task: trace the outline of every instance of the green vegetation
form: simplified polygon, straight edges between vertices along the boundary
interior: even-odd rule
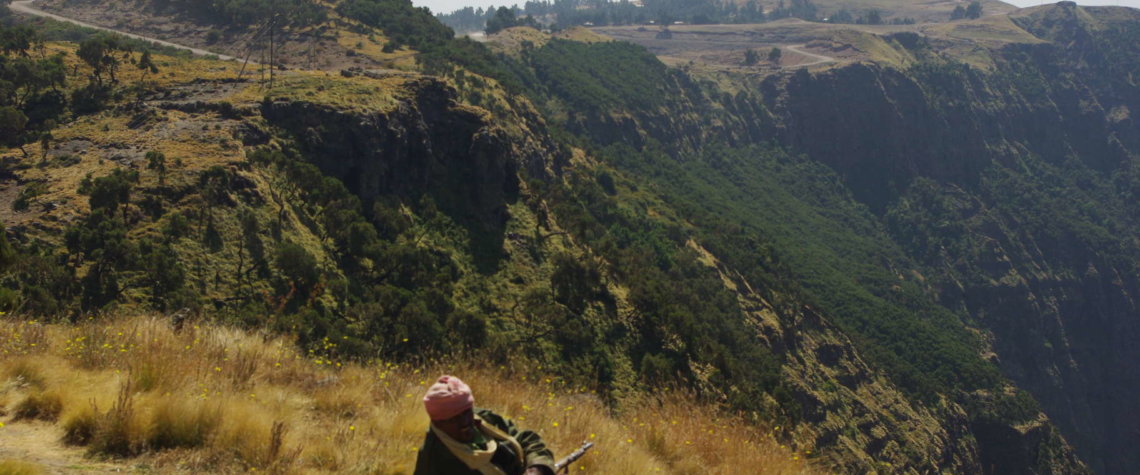
[[[680,22],[698,24],[725,23],[754,23],[791,17],[814,20],[816,16],[816,6],[809,0],[793,0],[787,4],[780,2],[778,8],[765,13],[765,9],[758,0],[750,0],[742,4],[734,2],[718,2],[711,0],[645,0],[640,7],[630,2],[608,0],[587,2],[579,0],[557,0],[552,2],[525,2],[524,7],[505,7],[486,9],[469,7],[452,12],[438,15],[440,21],[459,31],[477,31],[485,29],[490,33],[511,25],[503,20],[525,16],[531,18],[554,18],[553,28],[558,29],[581,25],[622,25],[654,23],[664,25]]]
[[[760,58],[759,54],[753,49],[749,49],[745,51],[744,61],[744,65],[749,66],[754,65],[758,63]]]
[[[795,402],[779,377],[779,363],[768,350],[755,343],[735,295],[724,287],[716,271],[700,263],[695,251],[686,247],[687,233],[678,223],[649,218],[635,209],[643,205],[619,194],[613,197],[590,176],[575,175],[568,186],[557,186],[548,191],[553,210],[565,227],[596,250],[610,265],[612,275],[630,290],[628,298],[636,313],[639,337],[632,342],[632,356],[642,379],[659,384],[678,378],[692,386],[703,380],[725,390],[733,407],[752,410],[764,410],[762,393],[770,393],[781,405],[785,413],[768,415],[796,418]],[[598,291],[598,273],[588,267],[578,267],[561,257],[555,261],[556,269],[551,278],[556,301],[565,304],[569,310],[581,309],[586,300],[597,300],[604,304],[608,296]],[[712,374],[695,374],[692,368],[702,366],[713,368]],[[750,381],[749,385],[733,385],[731,381]]]
[[[979,1],[971,1],[965,9],[961,5],[957,5],[950,15],[950,21],[965,19],[976,19],[982,17],[983,7]]]
[[[786,156],[783,152],[761,148],[730,149],[707,145],[701,155],[679,158],[651,147],[642,150],[617,145],[594,152],[627,175],[648,178],[681,219],[694,223],[701,242],[732,268],[742,272],[756,288],[765,289],[771,301],[812,303],[834,318],[899,386],[926,399],[955,390],[993,387],[999,381],[997,370],[977,357],[979,342],[962,327],[957,317],[933,302],[916,283],[900,279],[888,268],[914,266],[865,210],[854,203],[828,169]],[[613,111],[651,111],[672,107],[685,80],[671,78],[672,73],[641,48],[618,43],[584,44],[556,40],[525,55],[539,83],[532,90],[558,97],[576,110],[607,114]],[[623,235],[641,241],[660,236],[659,240],[646,242],[641,250],[666,271],[672,270],[687,233],[681,228],[655,230],[636,223],[612,224],[612,213],[592,212],[608,231],[591,231],[573,208],[555,207],[561,220],[576,223],[566,226],[595,249],[624,249]],[[638,260],[602,252],[618,268],[640,269],[622,277],[658,275],[637,265]],[[732,314],[723,308],[692,310],[703,321],[741,319],[715,316]],[[600,188],[579,199],[591,204],[613,200]],[[685,329],[680,334],[702,335],[700,331],[667,320],[668,324]],[[665,273],[658,278],[671,282],[685,275]],[[575,193],[586,193],[590,184],[574,183]],[[668,292],[660,292],[640,303],[668,298]],[[649,366],[659,368],[664,360],[655,357]],[[764,248],[767,257],[757,260],[756,253]]]
[[[971,422],[1001,425],[1034,423],[1040,411],[1028,393],[1009,391],[996,366],[978,355],[1010,341],[973,328],[1006,318],[1037,293],[1074,307],[1062,294],[1099,295],[1106,283],[1130,289],[1138,269],[1136,196],[1140,196],[1140,174],[1125,152],[1135,145],[1127,109],[1095,110],[1117,99],[1084,91],[1134,91],[1135,60],[1104,65],[1097,53],[1012,44],[993,56],[993,72],[938,58],[937,47],[903,35],[891,37],[915,56],[906,71],[874,66],[785,75],[735,95],[665,66],[646,50],[626,43],[581,43],[556,39],[502,58],[474,41],[456,39],[425,10],[399,0],[345,0],[337,13],[385,32],[388,50],[413,48],[424,71],[454,77],[461,97],[486,108],[429,109],[407,93],[421,84],[399,78],[293,76],[266,94],[260,118],[241,125],[266,136],[247,148],[222,136],[232,154],[192,170],[181,169],[173,152],[151,142],[134,149],[135,170],[111,164],[79,183],[91,212],[67,222],[61,248],[33,239],[25,227],[0,239],[0,311],[76,318],[125,306],[167,312],[186,307],[234,324],[273,329],[327,356],[412,360],[461,352],[497,364],[528,364],[615,399],[635,387],[680,385],[750,415],[792,423],[828,404],[846,404],[855,384],[828,381],[826,402],[785,374],[812,315],[855,344],[850,360],[866,361],[906,393],[898,413],[960,418],[958,406],[968,409]],[[28,30],[5,29],[0,124],[11,147],[44,143],[40,169],[47,171],[53,124],[91,111],[90,119],[122,118],[124,64],[133,63],[144,79],[157,71],[148,51],[135,60],[129,42],[92,35],[76,51],[90,82],[68,91],[64,58],[32,55],[36,39]],[[454,112],[477,132],[481,153],[503,153],[518,161],[482,171],[474,160],[377,182],[359,194],[321,169],[343,154],[371,153],[391,145],[418,157],[430,154],[404,142],[449,148],[461,128],[437,136],[393,130],[394,142],[327,146],[373,130],[352,124],[422,112],[425,124],[457,124],[429,116]],[[932,117],[931,142],[962,152],[928,159],[931,151],[869,125],[827,153],[804,157],[776,142],[806,127],[795,114],[816,116],[855,96],[906,120]],[[1013,108],[1039,118],[1045,128],[1111,112],[1112,142],[1084,128],[1052,143],[1002,122]],[[347,117],[345,132],[318,125],[289,130],[272,106],[300,101]],[[258,24],[257,2],[213,3],[199,12],[219,25]],[[116,443],[113,419],[73,427],[76,439],[90,440],[92,427],[105,427],[100,452],[132,455],[138,448]],[[25,182],[13,207],[27,216],[50,190],[44,180]],[[491,204],[472,198],[479,172],[507,175]],[[1080,60],[1110,79],[1082,81],[1057,62]],[[1033,342],[1049,350],[1083,335],[1042,332]],[[199,445],[202,439],[167,434],[149,443],[171,447]],[[1030,24],[1060,38],[1098,43],[1043,21]],[[31,401],[26,417],[52,417],[50,399]],[[514,10],[499,9],[489,30],[519,23]],[[975,134],[937,135],[944,129],[997,131],[975,142]],[[882,23],[881,13],[870,9],[854,22]],[[747,50],[745,64],[762,62],[766,51]],[[1134,39],[1136,31],[1121,27],[1110,39]],[[787,341],[768,340],[773,320]],[[853,421],[845,430],[852,441],[864,430]],[[1136,43],[1103,47],[1132,54]],[[772,47],[766,59],[778,65],[782,52]],[[1050,293],[1057,282],[1085,283]],[[539,118],[517,91],[548,115]],[[495,123],[526,114],[528,123]],[[875,374],[868,383],[890,388]]]
[[[513,10],[506,7],[501,7],[496,11],[494,16],[487,20],[485,31],[486,34],[494,34],[504,29],[519,26],[528,26],[538,28],[539,26],[532,16],[528,16],[524,18],[517,18]]]
[[[915,283],[901,280],[887,269],[908,267],[907,258],[860,205],[853,202],[830,170],[807,161],[793,158],[778,150],[754,149],[735,150],[711,147],[697,160],[675,161],[660,153],[642,153],[618,147],[604,154],[632,175],[652,177],[672,205],[682,212],[682,217],[693,222],[702,240],[714,254],[742,273],[758,288],[770,288],[770,300],[779,301],[777,293],[817,306],[833,318],[898,385],[917,397],[928,398],[957,389],[988,388],[998,383],[997,369],[977,358],[978,343],[960,324],[956,317],[930,300]],[[766,250],[768,257],[757,260],[757,250]],[[783,291],[790,282],[800,283]]]
[[[66,77],[63,57],[57,55],[45,58],[41,54],[38,59],[29,54],[41,43],[34,30],[25,26],[6,27],[0,24],[0,48],[5,53],[0,58],[0,138],[0,145],[11,147],[21,147],[26,143],[38,140],[50,130],[66,109],[65,100],[61,90],[65,85]]]
[[[593,113],[612,110],[622,106],[644,110],[662,106],[667,99],[667,87],[671,85],[671,76],[677,73],[667,68],[650,53],[643,48],[625,42],[611,42],[588,44],[556,39],[528,53],[525,58],[533,69],[534,82],[527,85],[560,98],[578,111]]]
[[[450,74],[457,65],[478,74],[496,79],[512,90],[518,88],[515,78],[508,72],[486,46],[468,38],[456,38],[452,29],[436,21],[426,7],[413,7],[409,0],[346,0],[337,6],[337,12],[371,27],[383,30],[389,40],[384,49],[391,52],[405,45],[420,52],[416,60],[426,72],[439,75]]]
[[[451,41],[454,35],[451,29],[437,22],[426,8],[416,8],[407,0],[345,0],[336,7],[338,13],[384,31],[390,42],[386,49],[391,50],[406,45],[425,53],[430,46],[437,46]]]

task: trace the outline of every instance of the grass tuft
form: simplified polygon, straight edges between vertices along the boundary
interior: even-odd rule
[[[44,387],[44,378],[38,364],[28,357],[19,357],[6,364],[2,373],[10,386],[20,387],[29,386],[39,388]]]
[[[151,449],[158,450],[177,448],[197,448],[205,446],[209,437],[220,423],[222,415],[219,405],[198,400],[188,400],[181,398],[163,397],[153,402],[150,423],[151,430],[148,436],[148,445]]]
[[[64,433],[63,438],[63,442],[73,445],[86,445],[92,441],[94,437],[98,423],[98,419],[95,406],[92,404],[69,407],[60,418],[61,425]]]
[[[13,420],[26,420],[36,419],[48,421],[55,421],[59,416],[63,406],[62,396],[56,390],[47,390],[45,391],[37,391],[30,394],[17,404],[13,412]]]
[[[144,449],[146,426],[137,415],[134,406],[134,401],[130,384],[123,384],[111,409],[97,418],[89,448],[92,453],[126,457],[136,455]]]

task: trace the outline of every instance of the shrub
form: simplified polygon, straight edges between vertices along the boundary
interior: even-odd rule
[[[182,237],[189,233],[191,226],[189,219],[182,212],[176,212],[168,215],[161,228],[164,235],[173,239],[177,239]]]
[[[89,114],[97,112],[101,110],[105,107],[107,102],[111,100],[112,92],[110,87],[97,84],[93,82],[87,86],[76,90],[72,93],[71,102],[73,111],[77,114]]]
[[[69,407],[60,418],[62,427],[64,432],[63,441],[66,443],[76,445],[85,445],[92,441],[95,434],[98,421],[97,413],[94,404],[77,406],[73,408]]]
[[[270,420],[264,411],[258,411],[251,407],[245,407],[239,402],[231,400],[227,405],[227,409],[219,425],[215,438],[212,443],[215,447],[223,448],[233,456],[249,464],[263,467],[274,463],[282,444],[285,428],[283,424]]]
[[[32,392],[14,408],[14,420],[35,419],[49,421],[56,421],[63,407],[62,399],[59,393],[53,390]]]
[[[300,245],[287,241],[276,249],[274,262],[288,281],[292,283],[300,293],[305,294],[319,281],[320,274],[315,257]]]
[[[13,201],[12,208],[15,211],[24,211],[28,209],[32,201],[37,197],[47,192],[47,187],[45,183],[41,182],[35,182],[30,184],[21,191],[16,200]]]
[[[93,433],[90,438],[89,452],[117,456],[134,456],[141,452],[144,446],[146,425],[137,417],[134,407],[131,385],[127,383],[122,386],[115,402],[109,411],[97,417]]]

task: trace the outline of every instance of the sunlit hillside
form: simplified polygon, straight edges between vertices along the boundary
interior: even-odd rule
[[[486,365],[471,361],[439,361],[418,365],[399,365],[386,361],[350,362],[336,359],[336,342],[325,343],[326,352],[300,353],[289,338],[189,322],[176,332],[167,318],[137,317],[69,324],[49,324],[6,317],[0,327],[0,440],[22,442],[0,445],[0,472],[23,470],[30,473],[82,470],[75,462],[53,457],[64,444],[85,448],[89,460],[103,468],[199,472],[272,471],[278,473],[344,472],[359,473],[411,473],[428,421],[419,399],[438,372],[462,375],[474,389],[478,404],[515,418],[521,427],[539,431],[560,459],[588,440],[596,445],[573,469],[575,473],[737,473],[741,467],[761,467],[762,473],[811,473],[811,451],[793,452],[759,428],[746,426],[741,418],[719,412],[681,392],[662,391],[656,399],[623,400],[610,408],[585,389],[566,386],[562,380],[539,370]]]

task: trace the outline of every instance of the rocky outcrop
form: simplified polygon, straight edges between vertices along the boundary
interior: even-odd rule
[[[440,83],[430,79],[424,79],[414,84],[414,95],[391,110],[360,113],[314,102],[272,102],[263,105],[263,115],[269,122],[292,132],[303,151],[327,174],[341,179],[351,191],[367,202],[388,194],[416,199],[425,190],[444,190],[457,193],[441,195],[449,203],[481,216],[503,213],[502,206],[518,188],[517,169],[522,165],[512,152],[503,133],[490,125],[480,111],[454,105],[454,93]]]
[[[514,131],[495,124],[485,110],[457,104],[455,90],[439,79],[428,77],[411,77],[402,85],[394,107],[381,110],[361,111],[317,101],[281,100],[263,103],[262,113],[267,121],[290,132],[303,153],[326,174],[339,179],[366,204],[380,197],[391,197],[408,202],[418,202],[425,193],[457,223],[471,230],[473,254],[489,257],[479,263],[487,271],[493,270],[501,253],[503,234],[508,217],[507,204],[517,199],[521,170],[530,178],[548,179],[559,171],[564,155],[547,136],[530,133],[526,126],[540,119],[528,109],[519,109]]]

